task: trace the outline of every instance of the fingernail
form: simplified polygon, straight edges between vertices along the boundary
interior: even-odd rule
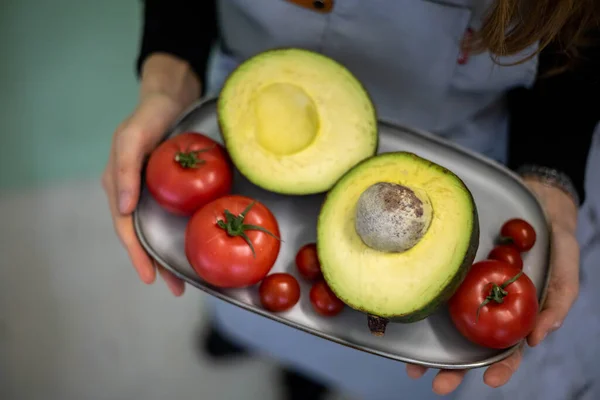
[[[562,321],[557,321],[559,322],[555,322],[552,327],[552,331],[555,331],[559,329],[562,325]]]
[[[119,194],[119,208],[121,213],[126,213],[128,210],[130,203],[131,199],[131,195],[130,192],[126,191],[121,191]]]

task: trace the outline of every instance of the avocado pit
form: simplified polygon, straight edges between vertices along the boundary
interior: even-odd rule
[[[371,248],[383,252],[404,252],[415,246],[422,238],[428,229],[432,218],[432,206],[427,194],[423,191],[394,183],[380,182],[372,185],[361,194],[357,202],[356,209],[355,228],[357,233],[364,243]]]

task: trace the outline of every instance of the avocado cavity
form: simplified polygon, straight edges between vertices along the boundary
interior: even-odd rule
[[[299,152],[310,145],[316,137],[319,127],[319,120],[316,106],[313,101],[301,87],[292,84],[284,83],[273,83],[260,90],[255,97],[254,106],[257,122],[256,137],[261,146],[268,151],[278,155],[289,155]]]

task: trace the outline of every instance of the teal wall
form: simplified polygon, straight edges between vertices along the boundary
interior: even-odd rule
[[[139,41],[141,7],[139,0],[0,0],[0,189],[39,185],[70,179],[95,178],[100,175],[107,157],[112,134],[116,126],[134,107],[137,96],[137,84],[134,73],[134,63]]]

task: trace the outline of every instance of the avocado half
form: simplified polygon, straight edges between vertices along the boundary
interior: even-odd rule
[[[347,172],[328,193],[319,215],[317,229],[317,247],[323,275],[333,292],[350,307],[368,314],[368,325],[373,334],[383,336],[388,321],[410,323],[425,319],[452,296],[464,279],[474,260],[479,244],[479,225],[477,208],[471,193],[459,177],[447,169],[409,152],[393,152],[377,155],[363,161]]]
[[[291,48],[270,50],[259,54],[242,63],[227,79],[218,99],[218,117],[223,140],[233,162],[239,171],[254,184],[275,193],[297,195],[313,194],[328,191],[342,175],[359,162],[375,154],[378,146],[377,118],[375,108],[368,94],[361,84],[344,66],[325,56],[311,51]]]

